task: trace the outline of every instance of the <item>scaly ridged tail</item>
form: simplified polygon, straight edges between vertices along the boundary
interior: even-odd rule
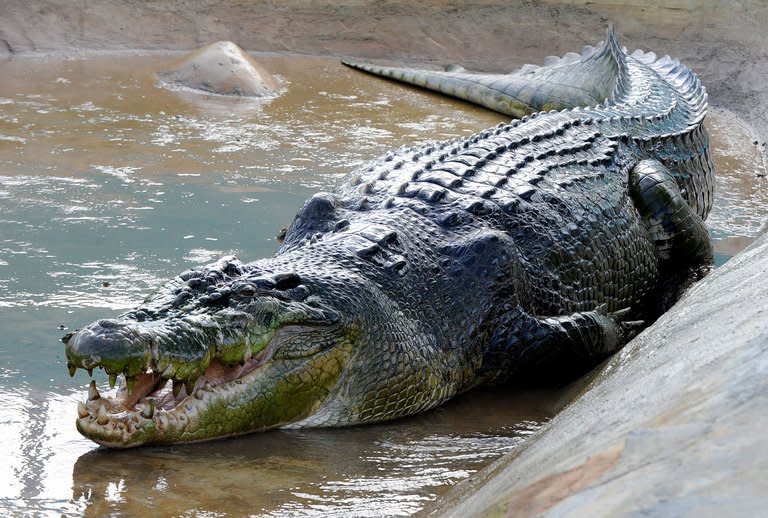
[[[538,111],[558,110],[580,106],[593,106],[613,97],[625,65],[626,54],[617,41],[612,29],[608,28],[606,40],[596,47],[583,47],[581,54],[569,53],[561,58],[551,57],[546,59],[543,66],[527,65],[512,73],[503,75],[466,72],[459,67],[442,71],[382,66],[346,61],[341,62],[355,69],[456,97],[514,117],[520,117]]]

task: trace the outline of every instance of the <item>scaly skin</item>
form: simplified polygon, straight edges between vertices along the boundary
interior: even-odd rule
[[[707,95],[693,74],[676,62],[642,53],[627,56],[610,32],[604,44],[583,54],[506,76],[447,75],[389,69],[392,76],[409,77],[477,102],[490,99],[510,113],[555,107],[561,111],[537,113],[468,138],[398,150],[351,173],[334,193],[319,193],[307,201],[286,233],[284,244],[275,256],[244,265],[231,258],[179,275],[133,311],[111,320],[102,320],[64,338],[70,370],[105,368],[113,384],[119,374],[126,380],[113,397],[101,396],[92,383],[88,401],[79,405],[77,427],[85,436],[110,447],[206,440],[278,427],[337,426],[386,420],[427,410],[481,383],[547,379],[583,370],[617,349],[676,296],[683,276],[711,262],[711,246],[703,222],[712,204],[713,173],[703,124]]]

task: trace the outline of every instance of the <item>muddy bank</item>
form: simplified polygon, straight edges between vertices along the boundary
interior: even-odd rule
[[[0,22],[0,56],[32,52],[62,52],[142,49],[187,50],[219,40],[231,40],[248,51],[287,52],[338,56],[342,55],[435,63],[459,63],[472,68],[490,71],[508,71],[527,61],[538,61],[548,54],[562,54],[599,40],[607,23],[612,20],[626,45],[675,55],[698,72],[709,89],[713,104],[736,111],[756,127],[762,141],[767,138],[768,100],[762,78],[768,76],[768,43],[763,34],[768,15],[768,4],[755,0],[740,0],[724,3],[712,1],[678,0],[669,3],[632,0],[505,2],[498,0],[478,0],[467,2],[429,0],[421,2],[359,0],[341,3],[322,0],[255,1],[251,2],[202,0],[194,2],[100,0],[79,4],[65,0],[5,1]]]

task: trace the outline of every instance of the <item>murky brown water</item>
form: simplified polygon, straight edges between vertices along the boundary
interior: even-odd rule
[[[503,117],[459,103],[354,73],[327,59],[261,57],[267,68],[281,77],[283,94],[269,102],[256,102],[159,89],[151,72],[167,58],[123,55],[69,60],[48,58],[0,61],[0,437],[0,510],[13,514],[144,515],[149,508],[159,515],[387,516],[412,514],[462,479],[511,449],[550,417],[558,392],[477,391],[428,414],[384,425],[336,430],[280,431],[207,444],[117,452],[100,450],[77,434],[73,425],[77,399],[84,399],[86,376],[67,377],[59,336],[63,331],[130,307],[167,278],[187,268],[232,252],[245,261],[271,254],[276,247],[273,237],[314,190],[327,189],[350,168],[401,144],[464,135],[499,122]],[[728,113],[714,110],[710,122],[720,175],[716,205],[710,221],[720,263],[745,245],[757,231],[767,200],[763,165],[747,129]]]

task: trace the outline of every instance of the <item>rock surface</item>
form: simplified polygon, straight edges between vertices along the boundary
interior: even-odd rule
[[[454,489],[431,513],[452,516],[607,516],[630,515],[671,516],[758,516],[768,507],[768,450],[765,435],[768,423],[768,234],[696,285],[671,310],[601,367],[581,396],[558,414],[538,435],[532,437],[524,447],[495,463],[490,469]]]
[[[171,63],[167,69],[156,74],[163,81],[173,85],[186,87],[222,95],[262,97],[274,95],[277,86],[269,73],[239,47],[230,41],[219,41],[203,47]]]

